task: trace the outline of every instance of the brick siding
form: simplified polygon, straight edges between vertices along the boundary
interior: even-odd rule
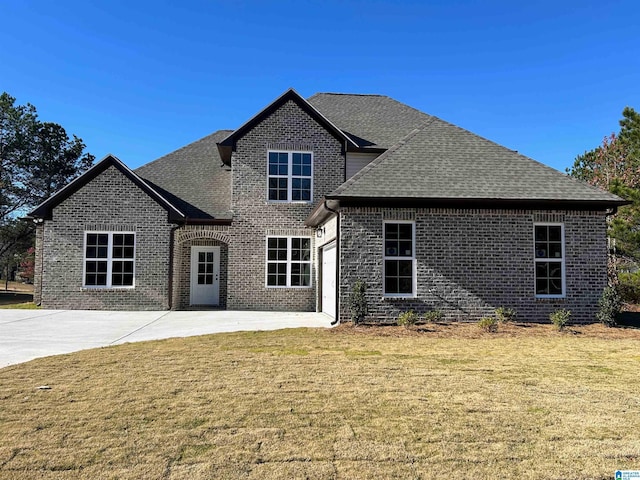
[[[368,284],[367,296],[370,312],[369,321],[394,322],[399,313],[412,309],[420,314],[437,308],[452,320],[476,320],[485,315],[492,315],[498,306],[514,307],[520,320],[548,321],[549,313],[562,307],[572,311],[574,321],[593,322],[598,300],[606,284],[606,222],[604,212],[559,211],[555,212],[515,210],[409,209],[345,208],[341,212],[340,251],[340,317],[343,322],[349,319],[348,301],[353,284],[359,277]],[[384,298],[382,289],[383,241],[383,220],[415,220],[416,232],[417,296],[411,299]],[[534,293],[534,261],[533,228],[535,222],[563,222],[565,227],[566,299],[536,299]]]
[[[39,300],[43,308],[78,309],[139,310],[157,310],[168,309],[169,260],[170,234],[172,226],[167,219],[167,212],[114,167],[109,168],[54,208],[51,220],[47,220],[38,230],[41,240],[37,243],[44,253],[38,280]],[[132,231],[136,233],[135,288],[83,288],[84,233],[91,230],[110,231]]]
[[[304,227],[303,223],[317,202],[328,192],[332,191],[344,182],[344,157],[341,143],[323,128],[294,102],[289,100],[238,140],[232,159],[232,210],[234,214],[229,251],[228,304],[229,309],[311,311],[316,309],[315,280],[310,288],[269,288],[265,287],[266,239],[267,235],[279,236],[292,235],[312,238],[312,252],[315,252],[313,230]],[[269,149],[296,150],[308,150],[313,152],[313,198],[311,203],[267,203],[267,153]]]

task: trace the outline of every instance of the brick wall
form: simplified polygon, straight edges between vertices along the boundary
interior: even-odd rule
[[[340,249],[340,281],[341,321],[349,320],[348,299],[355,280],[361,278],[366,281],[370,320],[389,322],[395,321],[399,313],[411,309],[421,313],[434,309],[442,310],[449,319],[474,320],[486,315],[492,315],[496,307],[505,306],[516,309],[521,320],[548,321],[549,313],[560,308],[571,309],[575,321],[592,322],[597,308],[597,302],[606,284],[606,225],[604,212],[499,210],[343,208],[341,212]],[[417,297],[412,299],[396,299],[382,298],[383,220],[416,220]],[[536,299],[534,293],[534,263],[533,222],[563,222],[565,227],[566,299]]]
[[[234,214],[229,251],[228,309],[314,311],[316,304],[314,280],[312,288],[266,288],[265,283],[266,235],[281,236],[289,235],[312,237],[312,252],[315,252],[314,231],[304,227],[303,222],[322,196],[338,187],[344,180],[344,160],[341,143],[304,112],[294,101],[288,101],[239,139],[232,160],[232,209]],[[308,150],[313,152],[313,198],[311,203],[267,203],[267,153],[269,149],[294,150]]]
[[[53,209],[52,220],[45,221],[41,231],[41,239],[38,243],[45,252],[41,266],[40,298],[43,308],[72,309],[149,310],[167,309],[169,305],[168,297],[170,233],[172,226],[167,220],[167,212],[144,193],[114,167],[110,167]],[[115,231],[132,231],[136,232],[135,289],[117,289],[83,288],[83,268],[84,232],[90,230]]]

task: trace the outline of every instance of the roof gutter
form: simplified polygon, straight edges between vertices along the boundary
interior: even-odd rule
[[[463,198],[387,197],[352,196],[328,195],[327,200],[337,201],[341,207],[392,207],[401,208],[405,207],[414,208],[422,207],[474,209],[539,209],[544,210],[553,209],[576,210],[610,210],[631,203],[624,200],[596,200],[530,199],[484,198]],[[309,216],[310,220],[315,211]]]
[[[340,201],[324,198],[323,198],[304,221],[305,226],[314,228],[323,223],[333,215],[338,214],[340,206]]]

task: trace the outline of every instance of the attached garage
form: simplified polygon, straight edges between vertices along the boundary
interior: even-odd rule
[[[322,248],[321,282],[322,294],[321,307],[323,312],[335,318],[336,312],[336,243],[334,242]]]

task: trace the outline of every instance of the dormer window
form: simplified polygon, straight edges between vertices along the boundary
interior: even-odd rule
[[[286,151],[268,151],[268,200],[272,202],[311,202],[312,198],[312,178],[313,164],[311,152]]]

